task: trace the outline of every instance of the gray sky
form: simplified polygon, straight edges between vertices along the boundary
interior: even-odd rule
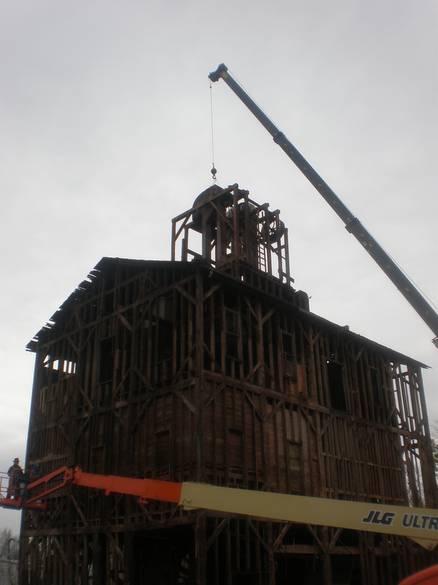
[[[438,272],[436,265],[438,200],[436,195],[437,175],[438,4],[431,0],[339,0],[275,1],[141,0],[1,1],[0,49],[3,56],[0,81],[0,186],[2,201],[0,240],[3,281],[0,308],[1,338],[0,469],[6,469],[15,455],[23,458],[31,391],[33,356],[23,351],[26,343],[102,256],[169,259],[170,218],[191,206],[194,197],[209,184],[211,164],[208,73],[222,61],[403,268],[437,302]],[[279,208],[290,230],[292,269],[298,287],[310,293],[312,311],[433,366],[424,374],[430,418],[438,421],[438,352],[430,342],[432,334],[347,231],[337,218],[222,81],[214,86],[216,167],[220,186],[237,182],[257,200]],[[0,512],[0,526],[18,527],[18,512]]]

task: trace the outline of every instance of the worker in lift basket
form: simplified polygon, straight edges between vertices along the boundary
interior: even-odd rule
[[[7,498],[15,498],[19,497],[20,481],[23,475],[23,471],[19,464],[19,459],[15,458],[13,461],[13,464],[9,469],[7,473],[9,478],[9,481],[7,493]]]

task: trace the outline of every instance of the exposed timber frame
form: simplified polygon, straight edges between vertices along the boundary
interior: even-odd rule
[[[196,262],[188,262],[191,246],[182,246],[183,261],[157,262],[104,258],[29,345],[36,359],[27,459],[45,473],[61,465],[79,465],[87,471],[183,481],[190,480],[273,491],[434,507],[436,495],[428,425],[421,375],[422,364],[309,313],[306,293],[292,289],[288,265],[280,264],[278,279],[260,269],[258,257],[236,258],[236,249],[244,253],[247,245],[231,231],[223,260],[211,259],[212,237],[213,223]],[[47,511],[24,513],[21,555],[21,585],[57,584],[76,585],[159,583],[287,585],[292,574],[302,583],[345,583],[371,585],[394,583],[413,570],[433,561],[435,555],[404,539],[292,524],[280,524],[180,510],[173,506],[150,502],[146,505],[122,496],[105,497],[84,489],[72,488],[50,499]],[[187,243],[191,230],[212,215],[195,216],[196,206],[173,221],[173,249],[184,230]],[[225,194],[233,211],[243,204],[265,211],[234,187]],[[286,231],[281,229],[281,251],[287,244]]]

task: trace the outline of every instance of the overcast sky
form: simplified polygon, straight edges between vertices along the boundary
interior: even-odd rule
[[[0,469],[7,469],[15,456],[24,457],[34,357],[23,350],[27,342],[102,256],[168,260],[170,252],[170,218],[190,207],[196,195],[211,183],[210,110],[208,73],[222,61],[417,284],[438,303],[437,234],[438,6],[435,0],[297,0],[275,1],[141,0],[1,1],[0,48],[3,57],[0,77],[1,301],[0,305],[1,341]],[[213,86],[216,162],[220,186],[236,183],[250,190],[254,199],[280,209],[289,229],[295,286],[310,293],[312,311],[432,366],[424,375],[430,418],[438,421],[438,351],[432,347],[430,331],[248,111],[222,82]],[[18,512],[1,512],[0,526],[18,527]]]

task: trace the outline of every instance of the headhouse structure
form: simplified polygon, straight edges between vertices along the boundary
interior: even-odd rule
[[[295,289],[289,262],[288,231],[278,211],[252,200],[248,192],[234,185],[224,189],[214,185],[197,197],[192,208],[173,219],[171,261],[103,258],[27,346],[36,356],[26,463],[46,473],[64,464],[96,473],[201,482],[260,490],[383,503],[434,507],[436,499],[432,454],[421,373],[423,364],[310,312],[308,294]],[[70,487],[48,499],[47,511],[24,511],[21,536],[21,585],[177,585],[264,585],[315,584],[390,585],[436,558],[414,542],[398,537],[288,523],[277,523],[180,509],[171,505]]]

